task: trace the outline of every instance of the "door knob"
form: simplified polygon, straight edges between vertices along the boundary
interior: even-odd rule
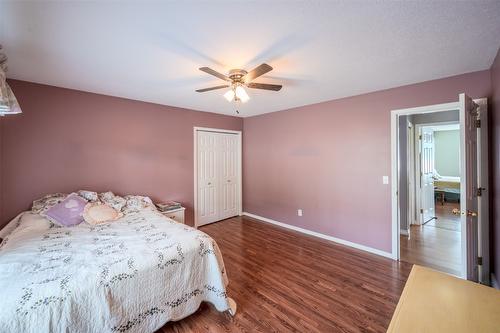
[[[230,181],[232,180],[227,180],[228,183],[232,182]]]
[[[467,212],[467,216],[477,217],[478,216],[477,212],[472,211],[468,210]]]
[[[208,185],[211,185],[211,182],[208,182]]]
[[[468,210],[467,210],[466,214],[465,212],[462,212],[458,209],[456,208],[452,210],[452,214],[457,215],[465,215],[474,217],[478,216],[477,212],[472,211]]]

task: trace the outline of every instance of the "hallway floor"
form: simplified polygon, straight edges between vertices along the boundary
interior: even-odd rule
[[[456,216],[451,213],[454,208],[460,208],[459,203],[446,203],[443,205],[437,202],[435,207],[437,219],[429,222],[422,226],[418,225],[411,225],[410,233],[411,237],[400,235],[401,253],[401,260],[407,262],[429,267],[440,271],[459,276],[461,271],[461,244],[460,217]]]

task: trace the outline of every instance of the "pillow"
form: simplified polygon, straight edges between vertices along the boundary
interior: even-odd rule
[[[33,201],[32,208],[32,212],[36,214],[40,214],[44,212],[55,205],[63,201],[67,196],[66,194],[60,193],[57,193],[53,194],[49,194],[37,200]]]
[[[124,215],[117,211],[112,207],[106,204],[95,202],[97,203],[88,203],[85,207],[83,213],[83,217],[86,222],[92,225],[113,221],[120,218]]]
[[[79,196],[75,193],[72,193],[59,203],[51,207],[41,214],[52,222],[61,226],[72,226],[80,224],[83,220],[82,214],[87,203],[87,201]]]
[[[101,193],[98,196],[101,201],[110,200],[114,198],[115,196],[115,194],[113,192],[109,191]]]
[[[79,195],[85,199],[90,202],[94,202],[98,201],[98,195],[96,192],[84,190],[80,190],[78,191],[78,195]]]
[[[112,192],[111,193],[110,191],[99,194],[99,198],[101,202],[110,206],[119,212],[125,206],[126,202],[126,200],[122,197],[116,195]]]
[[[126,195],[124,198],[126,199],[126,203],[122,210],[124,213],[129,214],[127,213],[137,212],[143,209],[148,208],[156,210],[156,208],[153,202],[150,198],[146,196],[130,195]]]

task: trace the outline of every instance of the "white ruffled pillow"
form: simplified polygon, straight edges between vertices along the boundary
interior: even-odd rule
[[[114,221],[124,216],[123,214],[110,206],[99,202],[89,203],[85,206],[83,213],[83,217],[85,221],[89,224],[94,225]]]

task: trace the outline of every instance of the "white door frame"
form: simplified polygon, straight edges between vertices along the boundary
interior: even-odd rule
[[[421,149],[421,142],[419,139],[423,127],[436,126],[441,125],[460,124],[459,120],[454,121],[450,121],[436,122],[416,124],[415,127],[415,136],[414,140],[415,146],[414,150],[415,152],[415,183],[417,183],[417,178],[420,182],[421,168],[421,157],[420,153]],[[417,225],[423,225],[422,216],[419,216],[421,208],[422,203],[421,186],[415,186],[415,196],[416,200],[415,205],[415,215],[420,217],[416,219]]]
[[[398,116],[402,115],[406,115],[430,113],[446,111],[454,111],[459,110],[459,101],[447,103],[419,107],[391,110],[391,177],[393,181],[391,183],[391,205],[392,211],[391,215],[392,225],[392,257],[395,261],[400,259],[400,223],[398,217],[399,213],[398,200],[399,179],[398,174],[398,129],[399,127]],[[462,271],[461,277],[466,279],[467,273],[466,233],[465,225],[461,225],[462,251]],[[481,126],[480,136],[482,159],[487,158],[487,130],[486,126]],[[483,272],[483,276],[489,276],[489,267],[484,264],[489,262],[489,253],[483,250]],[[487,187],[487,176],[488,172],[486,163],[481,163],[481,169],[483,172],[481,182],[483,187]],[[482,111],[487,115],[487,98],[473,100],[482,107]],[[483,245],[483,249],[488,240],[484,237],[488,237],[487,230],[483,230],[479,240]],[[488,190],[485,195],[479,198],[481,207],[486,207],[487,209],[487,203]],[[460,158],[465,160],[465,155],[461,153]]]
[[[198,190],[198,180],[197,173],[198,175],[197,152],[197,133],[200,131],[220,133],[233,134],[237,135],[238,139],[238,167],[237,165],[238,173],[238,215],[241,216],[242,214],[242,131],[229,130],[213,128],[201,127],[193,127],[193,136],[194,148],[193,152],[194,158],[194,203],[193,207],[194,215],[194,227],[198,229],[198,215],[197,208],[198,200],[197,196]]]
[[[399,213],[398,198],[399,179],[398,170],[399,167],[397,158],[398,150],[398,117],[402,115],[407,115],[431,113],[449,111],[457,111],[459,108],[459,102],[448,103],[419,107],[391,110],[391,178],[392,180],[391,185],[392,189],[391,194],[392,220],[392,258],[396,260],[400,260],[400,241],[399,236],[400,222],[398,218]],[[415,131],[416,136],[419,131]],[[417,198],[417,204],[419,199]]]
[[[411,122],[407,121],[407,174],[407,178],[410,182],[407,191],[408,191],[407,196],[407,233],[409,237],[411,237],[410,226],[415,223],[416,209],[416,176],[415,160],[416,155],[415,150],[415,125]]]

